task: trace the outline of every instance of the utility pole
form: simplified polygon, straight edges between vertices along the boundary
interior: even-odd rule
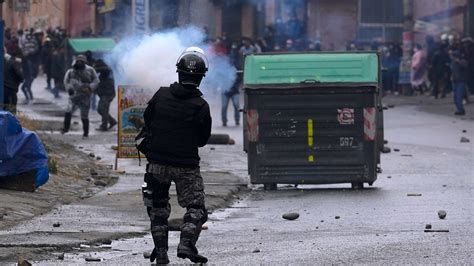
[[[414,33],[413,29],[414,27],[413,4],[413,0],[403,0],[404,25],[403,40],[403,55],[399,69],[400,71],[399,79],[398,83],[402,90],[401,92],[406,95],[412,94],[410,81],[411,65],[411,61],[414,39]]]

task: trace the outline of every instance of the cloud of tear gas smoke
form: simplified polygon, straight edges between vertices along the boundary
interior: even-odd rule
[[[105,59],[109,65],[113,68],[117,85],[138,85],[153,89],[157,89],[161,86],[167,86],[177,80],[176,66],[176,62],[178,58],[185,49],[190,46],[197,46],[205,50],[209,63],[209,70],[201,84],[200,89],[207,93],[228,91],[234,83],[236,78],[236,70],[227,57],[214,55],[209,52],[209,45],[203,43],[205,36],[201,30],[195,27],[188,27],[184,28],[179,28],[142,37],[132,37],[121,41]]]

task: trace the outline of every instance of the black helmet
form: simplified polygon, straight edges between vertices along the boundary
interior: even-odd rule
[[[208,62],[203,50],[197,47],[189,47],[182,53],[178,60],[176,65],[177,67],[177,72],[179,73],[194,74],[198,74],[204,76],[208,69]]]
[[[208,69],[208,62],[203,50],[197,47],[188,47],[182,54],[179,58],[176,65],[179,78],[179,83],[186,85],[199,86]]]

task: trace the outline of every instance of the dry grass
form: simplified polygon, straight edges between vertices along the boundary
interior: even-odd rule
[[[20,123],[22,127],[27,129],[31,131],[35,131],[39,129],[39,124],[37,121],[29,119],[27,116],[20,112],[17,112],[16,116]]]

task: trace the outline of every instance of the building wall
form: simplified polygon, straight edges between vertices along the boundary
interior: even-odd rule
[[[415,19],[419,19],[428,16],[459,6],[467,6],[468,0],[414,0],[414,15]],[[458,14],[454,16],[447,16],[443,19],[439,19],[431,21],[426,21],[450,28],[461,36],[465,34],[465,30],[464,14]],[[422,43],[426,35],[422,33],[415,33],[415,40]]]
[[[34,27],[35,28],[46,29],[50,27],[66,27],[67,1],[63,0],[36,1],[31,3],[31,7],[29,12],[16,12],[13,5],[13,0],[6,0],[3,6],[3,17],[7,28],[11,28],[15,30]]]
[[[358,1],[350,0],[308,0],[308,7],[310,14],[308,17],[307,32],[309,39],[314,40],[320,40],[322,45],[323,49],[329,49],[333,44],[336,50],[340,50],[344,48],[347,42],[355,39],[356,37],[358,24]]]
[[[95,5],[88,4],[87,1],[81,0],[67,0],[69,6],[68,10],[67,23],[66,22],[68,34],[73,37],[80,37],[82,31],[90,27],[94,32],[95,28]]]

